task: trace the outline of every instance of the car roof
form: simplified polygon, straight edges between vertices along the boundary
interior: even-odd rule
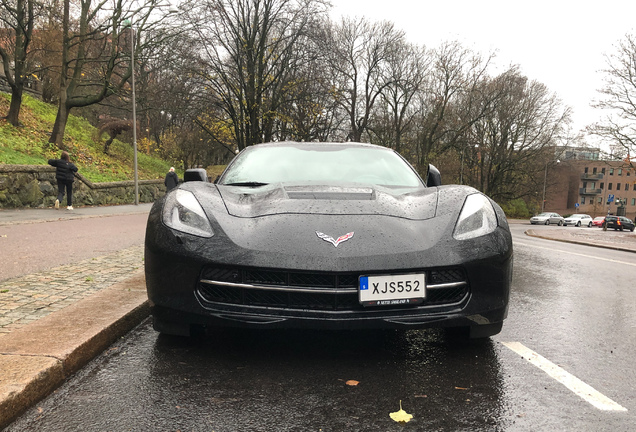
[[[307,142],[285,141],[279,142],[272,142],[256,144],[245,148],[248,149],[253,149],[267,147],[290,147],[302,149],[311,148],[317,148],[321,147],[326,148],[330,147],[353,148],[375,148],[380,150],[393,151],[391,148],[367,143],[351,142]]]

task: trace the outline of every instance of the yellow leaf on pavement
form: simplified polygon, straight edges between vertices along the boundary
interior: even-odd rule
[[[396,422],[405,423],[409,421],[413,418],[413,415],[407,413],[403,410],[401,404],[401,400],[400,402],[400,410],[396,412],[390,413],[390,417]]]
[[[359,381],[353,380],[349,380],[345,382],[346,385],[353,386],[357,386],[359,383]]]

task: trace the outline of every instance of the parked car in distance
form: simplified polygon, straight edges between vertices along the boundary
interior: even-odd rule
[[[562,226],[564,222],[564,218],[557,213],[549,212],[544,212],[530,218],[530,224],[542,224],[546,225],[555,224]]]
[[[590,215],[584,214],[574,214],[570,216],[565,218],[563,224],[565,226],[570,225],[574,225],[578,227],[583,226],[591,227],[593,224],[593,220]]]
[[[600,217],[595,217],[592,222],[593,226],[598,227],[602,227],[603,223],[605,219],[605,216],[598,216]]]
[[[615,216],[611,215],[605,217],[604,225],[608,228],[613,228],[614,230],[618,230],[622,231],[624,230],[628,230],[633,232],[635,228],[634,222],[626,217],[620,216]]]

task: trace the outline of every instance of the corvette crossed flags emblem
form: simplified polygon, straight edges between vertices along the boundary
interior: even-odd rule
[[[352,238],[355,232],[351,232],[341,236],[336,239],[334,239],[330,236],[321,232],[316,231],[316,235],[320,238],[330,243],[335,247],[338,247],[339,244],[343,242]]]

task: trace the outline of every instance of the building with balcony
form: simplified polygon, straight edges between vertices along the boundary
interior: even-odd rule
[[[631,219],[636,219],[636,170],[633,165],[625,161],[606,161],[595,159],[590,160],[580,159],[566,159],[548,167],[547,174],[545,211],[554,211],[564,215],[575,213],[585,213],[595,217],[619,212],[617,204],[619,199],[627,217]]]

